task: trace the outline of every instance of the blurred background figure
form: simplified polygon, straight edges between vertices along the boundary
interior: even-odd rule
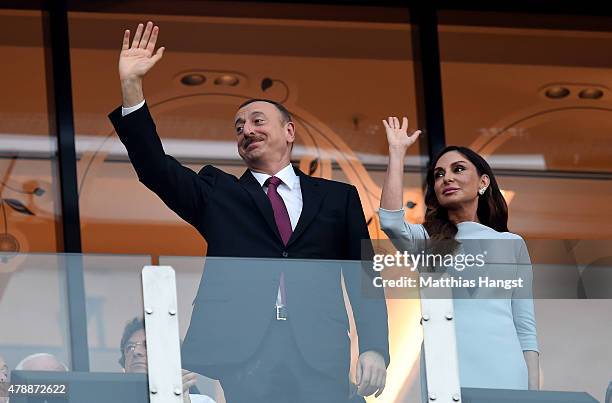
[[[139,318],[135,318],[125,326],[121,342],[121,358],[119,359],[119,363],[126,373],[147,373],[147,362],[146,345],[144,325],[144,321]]]
[[[0,403],[4,403],[8,402],[8,396],[9,374],[9,370],[8,366],[6,362],[2,356],[0,356]]]
[[[19,362],[15,368],[15,370],[32,371],[56,371],[60,372],[64,371],[68,371],[68,367],[63,363],[59,359],[53,355],[48,353],[36,353],[38,354],[33,354],[26,357]]]
[[[121,356],[118,362],[126,373],[147,373],[147,361],[146,338],[144,323],[143,319],[137,317],[127,323],[123,333],[120,346],[121,348]],[[206,395],[201,395],[195,386],[197,379],[197,374],[182,369],[182,377],[184,397],[184,403],[215,403],[215,401]]]
[[[578,283],[578,292],[579,298],[588,299],[612,299],[612,257],[606,256],[597,259],[587,265],[581,273]]]

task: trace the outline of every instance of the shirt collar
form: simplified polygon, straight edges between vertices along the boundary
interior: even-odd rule
[[[273,176],[276,176],[286,185],[291,189],[292,191],[294,187],[297,179],[299,179],[294,170],[291,164],[289,164]],[[267,179],[273,175],[268,174],[254,171],[255,170],[249,170],[260,184],[263,187]]]

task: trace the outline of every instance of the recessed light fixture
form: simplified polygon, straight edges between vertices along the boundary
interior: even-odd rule
[[[580,91],[578,97],[584,99],[600,99],[604,94],[602,90],[597,88],[588,88]]]
[[[561,99],[566,97],[570,94],[570,90],[568,88],[561,86],[555,86],[547,89],[545,92],[546,97],[553,99]]]
[[[189,86],[196,86],[205,83],[206,79],[204,75],[196,73],[190,73],[192,74],[187,74],[183,76],[182,76],[180,80],[182,84]]]
[[[240,81],[238,77],[234,75],[229,74],[225,74],[218,77],[213,82],[217,85],[236,86],[239,82]]]
[[[406,207],[409,207],[407,208],[412,209],[416,207],[417,205],[417,203],[413,201],[410,200],[406,203]]]

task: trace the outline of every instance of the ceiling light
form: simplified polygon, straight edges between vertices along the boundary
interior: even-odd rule
[[[588,88],[580,91],[579,96],[579,98],[586,99],[600,99],[604,94],[602,90],[595,88]]]
[[[548,98],[555,99],[561,99],[566,97],[570,94],[570,90],[568,88],[560,86],[549,87],[545,92],[545,94]]]
[[[187,74],[183,76],[180,80],[182,84],[189,86],[195,86],[203,84],[206,80],[205,76],[201,74],[194,73],[192,74]]]
[[[228,74],[224,74],[216,78],[213,82],[217,85],[219,85],[236,86],[239,82],[239,78],[236,76]]]

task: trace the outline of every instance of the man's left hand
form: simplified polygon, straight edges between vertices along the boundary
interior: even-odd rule
[[[183,396],[183,403],[192,403],[189,395],[189,388],[195,385],[197,381],[197,374],[186,370],[182,368],[182,374]]]
[[[386,381],[386,368],[384,359],[382,355],[375,351],[366,351],[359,356],[356,373],[356,380],[358,389],[358,393],[362,396],[369,396],[376,392],[375,397],[380,396],[384,389]]]

